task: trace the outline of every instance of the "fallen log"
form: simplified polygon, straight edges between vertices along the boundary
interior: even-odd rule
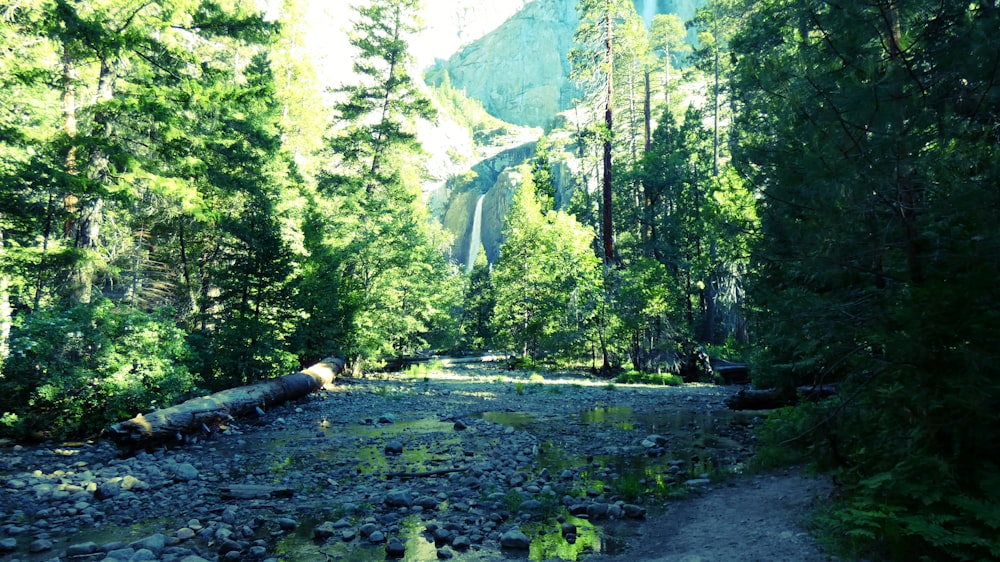
[[[744,389],[726,399],[725,403],[730,410],[768,410],[796,404],[802,399],[816,401],[835,395],[836,389],[834,385],[799,386],[794,394],[777,389]]]
[[[404,471],[388,473],[384,475],[387,478],[412,478],[431,477],[467,471],[469,468],[452,468],[448,469],[441,469],[423,472],[406,472]]]
[[[282,498],[291,498],[294,494],[294,489],[289,487],[258,485],[232,485],[218,488],[221,499],[259,499]]]
[[[302,371],[248,385],[225,390],[206,396],[192,399],[170,407],[139,415],[129,420],[108,427],[108,435],[121,449],[132,450],[153,444],[180,440],[187,434],[208,431],[224,422],[256,412],[261,412],[268,407],[305,396],[332,382],[337,375],[343,371],[344,363],[342,359],[328,358]]]

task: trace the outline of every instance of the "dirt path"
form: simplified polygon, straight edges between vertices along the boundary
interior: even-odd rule
[[[829,496],[831,486],[827,480],[803,475],[796,470],[739,479],[670,505],[665,513],[647,521],[641,527],[638,538],[631,540],[625,555],[599,557],[602,562],[620,562],[640,560],[652,562],[823,562],[832,559],[819,549],[814,539],[803,529],[803,519],[815,505],[815,499]]]

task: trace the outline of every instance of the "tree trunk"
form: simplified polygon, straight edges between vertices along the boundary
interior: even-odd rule
[[[612,210],[613,199],[612,194],[612,151],[613,119],[613,96],[614,92],[613,71],[613,30],[612,13],[610,1],[606,5],[606,18],[605,53],[607,69],[607,76],[605,96],[605,125],[607,129],[603,147],[603,179],[602,194],[603,206],[602,213],[604,264],[611,264],[614,259],[614,241],[612,219],[613,215]]]
[[[255,412],[259,408],[265,408],[305,396],[332,382],[337,374],[344,370],[343,359],[328,358],[302,371],[280,377],[222,391],[203,397],[192,399],[174,406],[139,415],[129,420],[112,425],[108,430],[111,439],[122,449],[134,449],[153,444],[179,440],[183,435],[203,431],[222,422]]]
[[[12,311],[10,303],[9,288],[9,282],[6,273],[0,273],[0,370],[9,354],[9,340],[12,323]],[[0,262],[3,262],[3,255],[5,251],[3,231],[0,227]]]

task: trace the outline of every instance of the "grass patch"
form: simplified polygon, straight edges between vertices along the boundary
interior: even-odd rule
[[[620,374],[615,378],[615,382],[626,384],[648,384],[668,386],[678,386],[683,384],[683,379],[678,375],[671,373],[650,373],[633,370],[627,370]]]

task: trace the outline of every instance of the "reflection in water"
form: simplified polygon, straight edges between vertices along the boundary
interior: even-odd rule
[[[487,421],[519,429],[523,429],[530,425],[536,421],[534,417],[528,413],[522,412],[494,411],[478,413],[473,415]]]

